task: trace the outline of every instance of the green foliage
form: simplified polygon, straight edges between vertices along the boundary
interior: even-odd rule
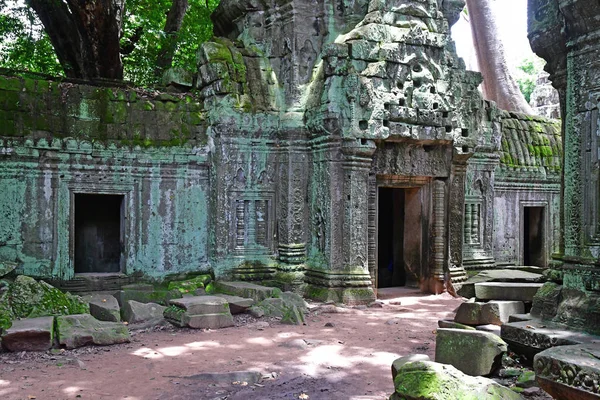
[[[54,52],[52,45],[39,20],[30,8],[24,5],[22,1],[16,2],[0,0],[0,67],[43,73],[58,76],[63,75],[62,69]]]
[[[156,75],[156,60],[162,48],[171,40],[176,40],[176,48],[172,66],[194,71],[198,46],[212,37],[213,28],[210,15],[218,5],[220,0],[189,0],[189,7],[180,30],[176,36],[168,37],[163,30],[172,0],[127,0],[121,42],[122,48],[133,46],[123,57],[125,79],[140,85],[154,85],[160,82],[161,77]],[[16,2],[8,0],[0,0],[0,67],[48,74],[58,76],[64,75],[48,36],[43,30],[43,26],[33,11],[20,0]]]
[[[517,67],[516,75],[515,77],[521,91],[528,103],[530,102],[532,92],[535,88],[538,75],[543,69],[545,63],[542,59],[534,55],[531,55],[521,61],[521,62]]]

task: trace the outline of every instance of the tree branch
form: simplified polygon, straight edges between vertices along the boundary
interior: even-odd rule
[[[173,58],[177,45],[178,33],[181,28],[183,20],[188,8],[188,0],[173,0],[172,6],[167,14],[167,17],[164,29],[165,39],[161,47],[161,50],[157,58],[155,72],[156,76],[160,77],[164,71],[172,65]]]

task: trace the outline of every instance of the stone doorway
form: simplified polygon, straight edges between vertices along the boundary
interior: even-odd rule
[[[376,280],[378,288],[405,286],[417,286],[421,271],[423,252],[423,211],[422,192],[421,188],[404,188],[378,187],[377,259]]]
[[[537,207],[523,207],[523,265],[546,267],[546,262],[544,244],[544,221],[545,207],[535,206]]]
[[[74,196],[75,207],[74,230],[74,247],[75,273],[121,273],[123,226],[123,207],[124,195],[91,194],[77,193]]]

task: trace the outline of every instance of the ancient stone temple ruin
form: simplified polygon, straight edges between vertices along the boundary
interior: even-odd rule
[[[51,80],[20,75],[0,77],[0,262],[17,262],[20,273],[56,280],[66,287],[119,285],[134,280],[161,280],[177,273],[212,270],[219,279],[257,280],[302,291],[308,297],[352,303],[372,301],[378,287],[412,285],[438,292],[449,275],[457,283],[466,278],[466,270],[513,264],[547,265],[558,248],[560,185],[562,149],[559,125],[549,120],[506,112],[483,100],[477,88],[482,76],[466,70],[448,34],[465,2],[459,0],[367,1],[223,1],[213,16],[216,37],[198,50],[198,69],[191,81],[172,81],[183,92],[161,93],[126,87]],[[597,209],[565,205],[567,251],[577,244],[572,233],[595,235],[596,224],[579,230],[579,222],[597,220]],[[595,132],[596,106],[589,102],[588,132]],[[596,199],[598,191],[590,190],[583,195]],[[585,161],[595,166],[593,150]],[[566,210],[582,211],[580,220]]]

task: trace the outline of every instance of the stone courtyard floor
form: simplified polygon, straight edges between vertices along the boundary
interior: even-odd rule
[[[235,317],[236,327],[209,331],[180,329],[169,326],[133,331],[131,343],[106,347],[86,347],[74,350],[61,350],[43,353],[0,353],[0,399],[7,399],[147,399],[387,399],[394,389],[390,370],[393,360],[400,356],[419,353],[434,357],[437,320],[453,316],[453,310],[463,301],[446,294],[437,296],[420,294],[416,289],[383,290],[379,307],[342,308],[331,305],[312,304],[304,326],[281,325],[277,320],[257,319],[244,314]],[[260,373],[254,374],[221,375],[233,371]],[[258,375],[262,378],[259,383],[253,383]]]

